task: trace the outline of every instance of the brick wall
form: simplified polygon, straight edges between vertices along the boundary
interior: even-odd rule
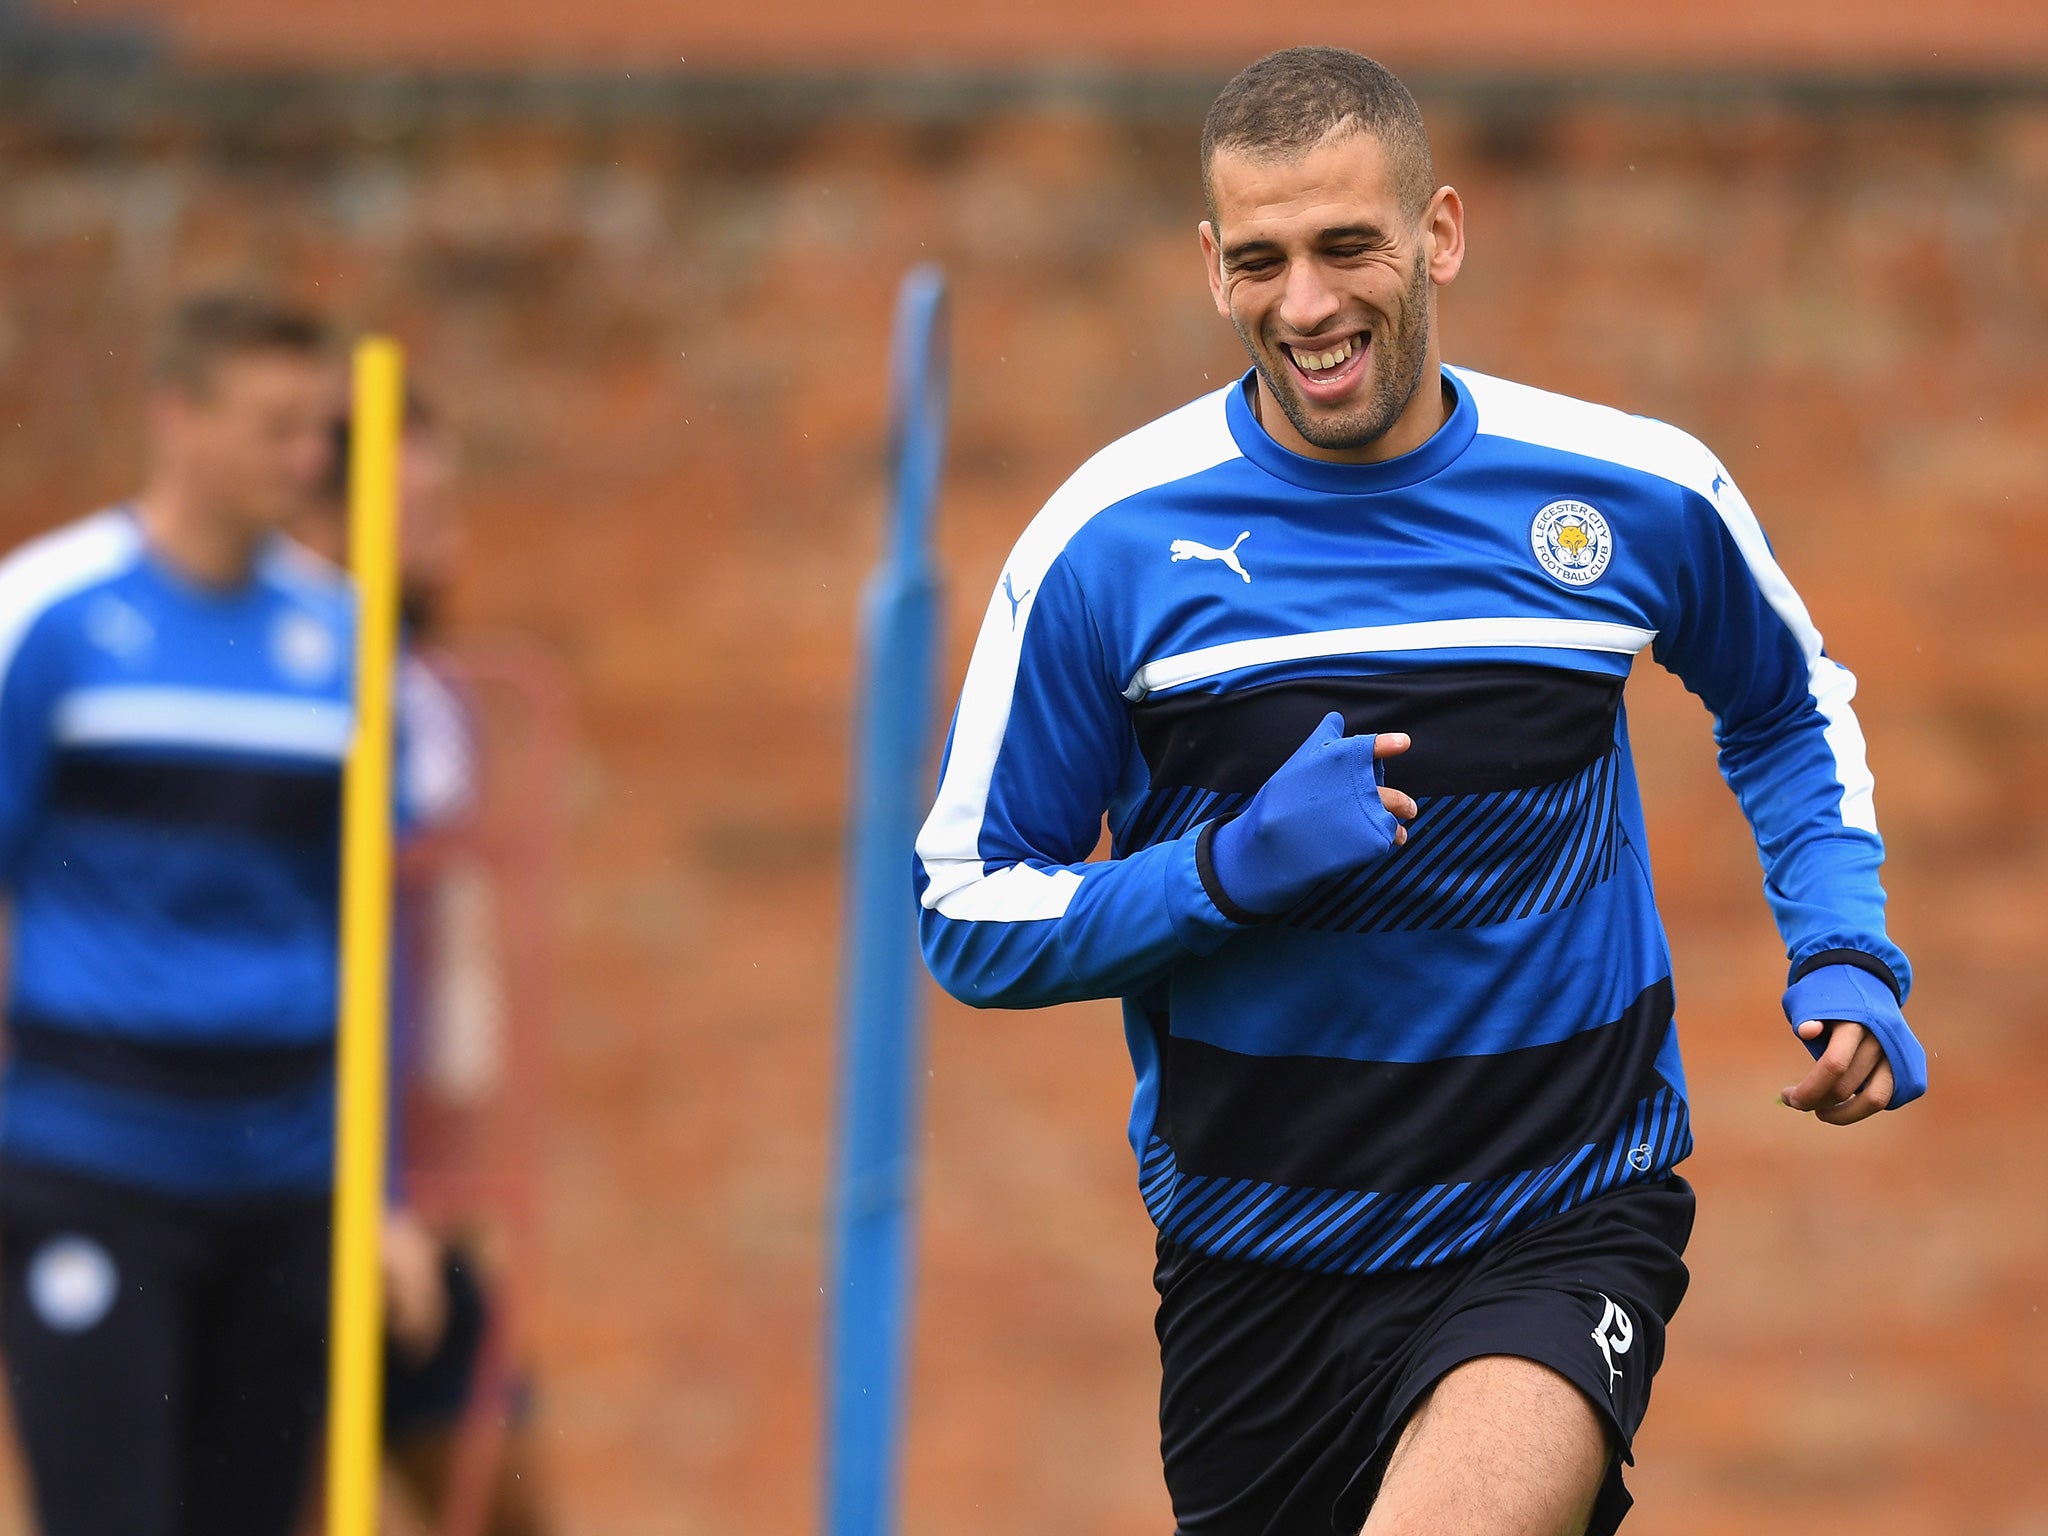
[[[549,0],[449,0],[426,6],[399,0],[300,0],[41,0],[43,12],[58,20],[141,20],[180,58],[241,65],[425,64],[547,67],[623,62],[648,67],[903,68],[1082,63],[1232,65],[1291,42],[1326,41],[1357,47],[1405,67],[1550,69],[1569,73],[1616,67],[1873,70],[1913,75],[2037,69],[2048,59],[2048,12],[2032,0],[1951,0],[1940,7],[1906,0],[1726,0],[1714,5],[1650,5],[1637,0],[1558,0],[1539,6],[1511,0],[1442,0],[1430,5],[1335,8],[1309,0],[1271,0],[1256,6],[1219,0],[1038,0],[1028,5],[1009,0],[870,0],[855,6],[828,0],[591,0],[572,6]]]
[[[777,115],[711,120],[644,99],[200,85],[111,101],[50,95],[0,109],[0,535],[10,542],[132,485],[139,340],[150,313],[184,285],[235,276],[283,281],[405,339],[467,438],[476,554],[461,613],[544,636],[575,676],[584,747],[571,784],[576,840],[559,909],[569,981],[550,1056],[543,1409],[571,1530],[612,1535],[799,1531],[812,1524],[819,1210],[828,1105],[849,649],[858,586],[877,544],[882,372],[893,283],[914,260],[943,260],[956,285],[959,395],[941,539],[951,583],[951,680],[1004,548],[1038,502],[1092,448],[1241,366],[1203,294],[1194,250],[1193,105],[1134,115],[1070,104],[973,116]],[[1647,663],[1630,696],[1678,972],[1701,1144],[1695,1278],[1639,1457],[1642,1536],[1835,1530],[2016,1536],[2048,1530],[2042,1274],[2048,1273],[2048,1158],[2031,1085],[2048,1062],[2038,970],[2048,670],[2048,102],[2023,93],[1925,98],[1789,90],[1673,97],[1448,89],[1426,92],[1444,168],[1471,208],[1472,259],[1443,306],[1452,359],[1675,419],[1713,442],[1744,483],[1839,655],[1857,670],[1893,864],[1897,928],[1922,970],[1914,1015],[1937,1055],[1928,1103],[1852,1133],[1801,1123],[1771,1101],[1801,1060],[1776,1012],[1782,970],[1741,824],[1715,775],[1702,711]],[[910,1531],[1145,1533],[1165,1528],[1151,1426],[1148,1241],[1120,1131],[1129,1077],[1112,1008],[980,1017],[946,1005],[936,1014]]]

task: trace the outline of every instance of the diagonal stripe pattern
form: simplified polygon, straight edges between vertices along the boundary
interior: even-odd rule
[[[1142,801],[1116,838],[1118,856],[1179,838],[1200,823],[1237,812],[1249,801],[1250,795],[1222,792],[1194,786],[1171,786],[1150,792]]]
[[[1327,931],[1375,932],[1482,927],[1545,913],[1570,905],[1614,873],[1621,845],[1618,811],[1618,757],[1610,752],[1567,779],[1534,788],[1422,799],[1407,842],[1384,867],[1329,884],[1287,915],[1289,924]]]
[[[1621,850],[1618,754],[1611,751],[1569,777],[1547,785],[1488,793],[1420,798],[1408,842],[1388,863],[1367,873],[1330,883],[1282,918],[1289,925],[1334,932],[1382,932],[1482,927],[1546,913],[1568,906],[1614,874]],[[1119,854],[1176,838],[1201,822],[1238,811],[1251,797],[1190,786],[1170,786],[1147,795],[1118,836]]]
[[[1546,1166],[1474,1181],[1385,1192],[1294,1187],[1257,1180],[1183,1174],[1167,1141],[1153,1135],[1140,1165],[1140,1186],[1147,1209],[1165,1237],[1213,1257],[1331,1273],[1355,1274],[1421,1268],[1457,1259],[1628,1184],[1663,1180],[1693,1147],[1686,1105],[1676,1093],[1664,1087],[1637,1102],[1617,1133],[1604,1143],[1586,1145]]]

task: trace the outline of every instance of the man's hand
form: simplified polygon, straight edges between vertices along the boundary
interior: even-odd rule
[[[1795,980],[1784,995],[1784,1007],[1799,1039],[1815,1057],[1815,1066],[1801,1081],[1781,1092],[1781,1103],[1834,1125],[1852,1125],[1882,1110],[1903,1105],[1922,1095],[1927,1089],[1927,1055],[1907,1024],[1892,988],[1873,972],[1852,964],[1824,964]]]
[[[416,1365],[430,1359],[439,1347],[447,1324],[449,1303],[443,1270],[442,1244],[412,1210],[400,1207],[386,1212],[381,1249],[384,1275],[386,1326],[401,1354]]]
[[[1418,814],[1410,796],[1384,786],[1380,761],[1408,750],[1410,738],[1399,733],[1346,737],[1342,715],[1332,712],[1271,777],[1238,816],[1216,827],[1207,839],[1214,897],[1219,887],[1224,899],[1217,904],[1231,917],[1265,918],[1288,910],[1326,880],[1379,863],[1407,840],[1403,823]]]
[[[1895,1090],[1894,1075],[1881,1045],[1870,1031],[1854,1022],[1813,1020],[1800,1023],[1794,1032],[1804,1041],[1813,1042],[1828,1034],[1826,1046],[1808,1074],[1798,1083],[1781,1091],[1781,1102],[1797,1111],[1812,1111],[1817,1119],[1836,1125],[1850,1125],[1888,1108]]]

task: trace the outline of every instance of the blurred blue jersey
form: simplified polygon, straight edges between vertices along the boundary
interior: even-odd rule
[[[179,1194],[218,1199],[325,1187],[332,1157],[340,780],[351,728],[352,603],[344,576],[294,545],[275,539],[241,588],[217,592],[190,583],[152,554],[134,516],[113,509],[34,540],[0,565],[0,874],[13,904],[7,1062],[0,1098],[0,1156]]]
[[[1121,995],[1137,1085],[1129,1128],[1146,1205],[1169,1238],[1214,1256],[1337,1272],[1425,1266],[1465,1255],[1621,1185],[1663,1179],[1691,1148],[1666,942],[1657,916],[1621,694],[1635,656],[1649,650],[1714,712],[1722,766],[1755,832],[1771,905],[1796,972],[1829,962],[1862,965],[1904,993],[1908,966],[1885,932],[1877,831],[1850,675],[1831,659],[1745,501],[1711,453],[1674,427],[1461,370],[1445,370],[1449,419],[1424,446],[1392,461],[1354,466],[1300,457],[1277,445],[1252,415],[1249,376],[1145,427],[1091,459],[1050,501],[1015,548],[984,618],[955,719],[936,805],[917,843],[924,950],[935,976],[964,1001],[1003,1008]],[[1421,806],[1406,846],[1370,873],[1335,880],[1267,923],[1235,909],[1207,863],[1207,831],[1246,802],[1331,710],[1355,733],[1407,731],[1414,746],[1385,769]],[[1113,857],[1089,862],[1106,815]]]

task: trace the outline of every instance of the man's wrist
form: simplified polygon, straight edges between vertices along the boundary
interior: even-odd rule
[[[1903,989],[1891,966],[1865,951],[1848,948],[1837,948],[1818,952],[1792,965],[1788,978],[1788,985],[1795,985],[1808,976],[1829,966],[1843,965],[1864,971],[1882,981],[1896,1002],[1903,1002]]]
[[[1164,855],[1167,907],[1174,933],[1184,947],[1198,956],[1211,954],[1248,925],[1237,916],[1234,902],[1226,907],[1227,898],[1214,876],[1208,848],[1215,823],[1206,823],[1170,843],[1149,851]]]
[[[1271,915],[1257,913],[1240,905],[1229,895],[1216,871],[1214,859],[1214,841],[1218,831],[1234,817],[1227,815],[1210,821],[1201,828],[1196,841],[1196,870],[1204,890],[1219,912],[1232,922],[1241,926],[1253,926],[1271,921]]]

